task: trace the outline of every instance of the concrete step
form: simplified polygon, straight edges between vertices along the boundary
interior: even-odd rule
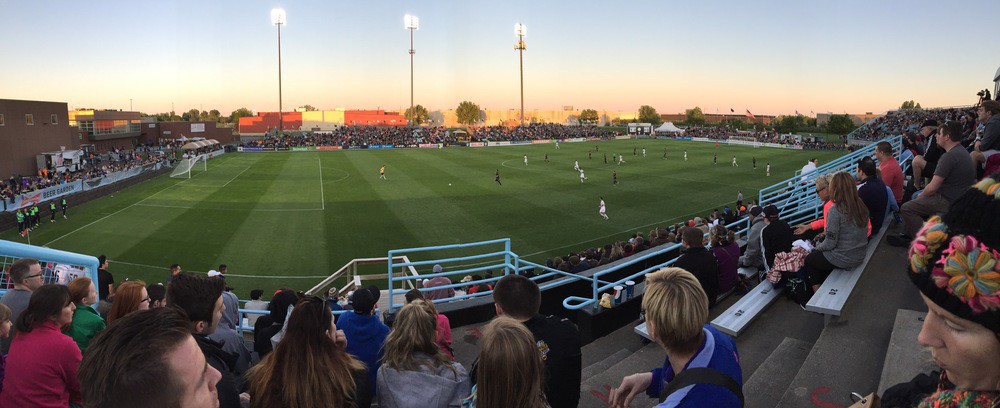
[[[622,349],[610,355],[603,360],[597,362],[587,366],[582,369],[581,380],[585,382],[597,374],[601,373],[629,356],[633,352],[626,349]]]
[[[878,395],[882,395],[887,388],[900,383],[909,381],[919,373],[927,373],[933,370],[939,370],[938,366],[933,361],[929,351],[918,343],[917,338],[922,326],[926,313],[902,309],[898,309],[892,333],[886,354],[878,389]]]
[[[777,405],[791,408],[840,405],[851,406],[850,392],[866,395],[877,390],[898,309],[920,310],[923,303],[904,272],[908,262],[906,250],[883,244],[879,246],[860,279],[851,300],[846,303],[841,316],[833,318],[830,324],[826,325],[800,369]],[[820,315],[802,311],[818,321],[823,319]]]
[[[745,379],[743,387],[747,408],[773,408],[781,398],[784,392],[809,354],[813,343],[786,337],[749,378]]]
[[[633,327],[638,324],[638,319],[605,336],[595,340],[581,348],[582,356],[582,364],[584,368],[590,365],[603,360],[620,350],[625,349],[631,352],[637,351],[648,344],[632,331]]]
[[[604,370],[582,381],[580,408],[606,408],[608,396],[611,388],[620,385],[622,378],[629,375],[641,372],[647,372],[653,368],[662,366],[666,353],[658,344],[651,343]],[[653,407],[657,401],[640,394],[633,400],[632,407]]]

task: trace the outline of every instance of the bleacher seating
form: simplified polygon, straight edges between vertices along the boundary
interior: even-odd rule
[[[864,260],[860,265],[850,270],[842,269],[835,269],[826,279],[817,291],[805,306],[806,310],[824,315],[827,324],[832,316],[840,316],[841,312],[854,289],[864,270],[888,228],[889,223],[887,221],[878,233],[870,238]]]

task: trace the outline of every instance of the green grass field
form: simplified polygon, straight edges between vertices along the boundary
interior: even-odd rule
[[[558,150],[551,144],[512,147],[330,151],[324,152],[237,153],[210,160],[207,172],[196,172],[191,179],[158,178],[69,210],[69,220],[46,221],[31,236],[32,244],[94,255],[107,254],[117,282],[125,278],[164,282],[169,264],[179,263],[187,270],[204,272],[226,262],[230,268],[230,283],[243,299],[251,288],[273,289],[286,286],[305,290],[355,257],[384,257],[390,249],[459,243],[511,237],[513,252],[533,261],[598,245],[709,212],[735,200],[738,189],[750,200],[759,189],[789,177],[811,157],[827,160],[841,153],[726,146],[706,143],[653,140],[625,140],[594,143],[563,143]],[[625,165],[604,164],[604,153],[625,153]],[[610,221],[598,216],[599,196],[605,198]],[[589,180],[581,183],[572,161],[578,159]],[[1,239],[25,242],[14,230],[0,234]],[[378,168],[385,164],[388,180],[379,180]],[[617,170],[619,186],[611,186],[611,170]],[[764,165],[770,161],[773,176],[764,178]],[[494,183],[495,170],[500,169],[503,186]],[[758,169],[751,169],[751,156],[757,156]],[[712,165],[712,153],[717,150],[719,164]],[[735,154],[741,167],[729,165]],[[384,273],[384,266],[369,271]],[[547,152],[551,163],[542,161]],[[530,164],[522,163],[526,153]]]

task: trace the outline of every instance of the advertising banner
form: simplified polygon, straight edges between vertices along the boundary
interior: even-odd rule
[[[90,179],[52,186],[44,189],[22,194],[14,198],[13,203],[8,202],[7,209],[8,212],[16,212],[17,209],[22,208],[29,207],[36,204],[41,204],[60,197],[108,185],[149,172],[155,171],[169,166],[165,161],[136,168],[112,173],[100,178]]]
[[[205,124],[203,123],[192,123],[191,126],[191,133],[198,133],[205,132]]]
[[[569,143],[581,142],[585,142],[586,140],[586,138],[568,138],[570,139],[565,139],[562,141]]]
[[[490,141],[489,143],[488,141],[488,146],[509,146],[511,143],[508,141]]]
[[[469,145],[469,147],[483,147],[486,145],[482,142],[470,142]]]
[[[209,158],[212,158],[220,156],[224,154],[225,154],[225,149],[218,149],[220,150],[216,150],[209,153]]]
[[[439,148],[439,144],[433,143],[422,143],[417,145],[420,148]]]
[[[264,151],[264,149],[260,147],[239,147],[239,151],[252,152],[260,152]]]
[[[631,136],[627,136],[628,135],[624,136],[616,136],[615,139],[618,140],[627,140],[631,139]]]
[[[512,145],[524,145],[531,144],[531,141],[524,140],[522,141],[513,141],[509,143]]]
[[[317,149],[313,146],[303,146],[301,147],[291,147],[290,150],[293,151],[313,151]]]
[[[530,142],[533,144],[548,144],[552,143],[552,140],[550,139],[545,139],[541,140],[534,140]]]
[[[318,145],[317,150],[322,151],[327,151],[342,150],[342,146],[319,146]]]

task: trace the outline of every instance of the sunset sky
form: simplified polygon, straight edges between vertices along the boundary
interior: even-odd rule
[[[799,1],[456,1],[236,1],[0,1],[4,21],[0,33],[6,47],[0,66],[0,98],[64,101],[71,107],[128,109],[130,97],[135,110],[151,113],[171,110],[218,109],[226,114],[242,105],[255,111],[277,111],[277,39],[269,15],[274,6],[286,9],[289,25],[281,27],[284,110],[308,103],[322,109],[399,109],[409,106],[409,35],[402,25],[407,12],[420,17],[420,30],[415,33],[415,101],[431,109],[453,109],[461,100],[470,100],[489,110],[518,107],[518,63],[513,26],[519,22],[528,26],[524,59],[526,109],[558,109],[563,106],[630,111],[649,103],[661,113],[676,113],[697,105],[707,113],[750,110],[757,114],[882,112],[912,98],[926,107],[975,104],[977,90],[989,88],[1000,61],[996,16],[1000,14],[1000,1]]]

